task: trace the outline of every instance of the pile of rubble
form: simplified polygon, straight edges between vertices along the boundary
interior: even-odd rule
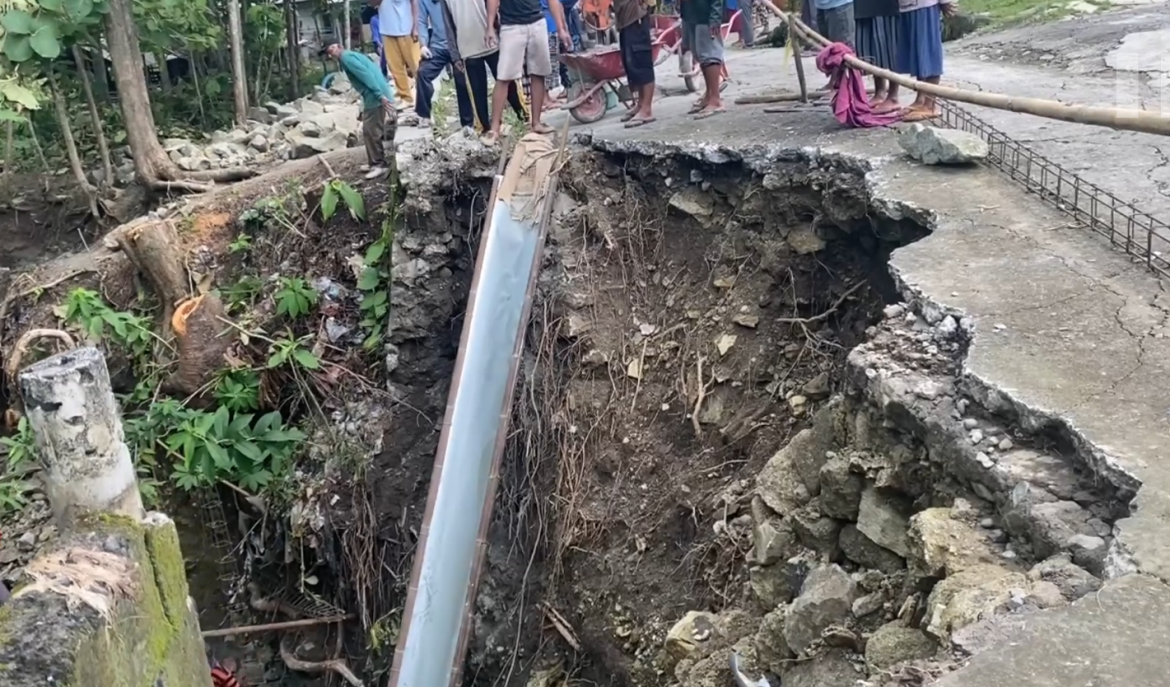
[[[163,147],[172,160],[181,170],[190,172],[263,165],[291,159],[302,159],[356,145],[360,124],[357,118],[360,97],[343,73],[338,72],[328,88],[317,87],[313,93],[287,104],[268,102],[262,107],[251,107],[247,125],[213,132],[207,140],[199,141],[183,138],[169,138],[162,141]],[[127,184],[133,181],[134,170],[128,147],[117,151],[116,171],[118,183]]]
[[[684,687],[713,687],[726,684],[729,654],[734,653],[745,673],[790,687],[894,686],[942,674],[1022,624],[1029,613],[1065,605],[1100,588],[1106,570],[1125,565],[1110,550],[1112,523],[1125,512],[1126,488],[1086,474],[1019,427],[1007,430],[1004,419],[983,410],[994,407],[987,393],[960,373],[970,333],[958,316],[939,312],[916,313],[891,305],[883,322],[848,356],[849,395],[833,397],[816,412],[813,423],[766,463],[752,489],[734,488],[722,495],[729,531],[740,530],[752,540],[749,609],[688,613],[670,632],[657,663]]]

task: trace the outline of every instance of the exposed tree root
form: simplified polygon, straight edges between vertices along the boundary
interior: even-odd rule
[[[6,373],[12,388],[10,396],[12,400],[10,407],[5,411],[5,423],[10,429],[15,427],[23,413],[23,405],[16,379],[21,366],[22,359],[34,342],[43,339],[56,339],[64,345],[66,351],[76,347],[74,340],[69,334],[61,330],[53,329],[30,329],[20,336],[13,347],[6,368]]]

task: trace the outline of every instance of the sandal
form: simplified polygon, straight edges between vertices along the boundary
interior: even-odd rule
[[[655,117],[651,116],[646,118],[633,118],[625,123],[624,127],[628,129],[636,128],[656,121]]]
[[[926,121],[935,119],[941,116],[936,111],[916,109],[911,108],[904,113],[902,117],[902,122],[909,123]]]
[[[694,115],[694,120],[702,120],[725,112],[725,108],[721,106],[717,108],[705,108]]]

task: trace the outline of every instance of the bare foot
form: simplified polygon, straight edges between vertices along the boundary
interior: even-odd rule
[[[900,104],[895,100],[888,100],[888,99],[878,103],[873,103],[873,111],[876,113],[881,114],[893,112],[901,109]]]
[[[710,105],[704,108],[694,115],[694,119],[699,120],[708,118],[726,111],[724,107],[721,103],[717,105]]]
[[[918,122],[925,121],[937,118],[940,115],[934,110],[921,107],[911,107],[903,113],[902,122]]]
[[[548,134],[553,133],[553,129],[547,125],[546,125],[541,122],[537,122],[531,126],[531,132],[539,134]]]
[[[498,142],[499,137],[499,133],[495,132],[488,132],[481,139],[484,144],[489,146],[494,145]]]

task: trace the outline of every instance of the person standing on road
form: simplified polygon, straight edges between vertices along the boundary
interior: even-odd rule
[[[622,119],[627,129],[637,127],[656,121],[651,111],[655,90],[655,76],[649,7],[644,0],[615,0],[614,8],[619,38],[619,47],[623,66],[630,91],[635,94],[636,104]]]
[[[955,0],[899,0],[899,28],[897,58],[898,72],[911,75],[920,81],[937,85],[943,72],[942,15],[951,16],[956,12]],[[902,121],[909,122],[923,121],[937,117],[935,98],[919,91],[915,100],[905,111]]]
[[[815,0],[817,29],[822,36],[827,38],[830,42],[843,43],[853,48],[855,44],[855,24],[853,0]]]
[[[873,65],[897,73],[898,32],[900,17],[898,0],[854,0],[856,53],[859,58]],[[899,85],[882,78],[874,76],[874,95],[870,103],[874,113],[887,113],[899,109]]]
[[[446,27],[439,0],[418,0],[418,24],[417,31],[420,43],[420,54],[422,58],[416,83],[417,93],[415,111],[419,118],[419,126],[423,128],[430,127],[434,92],[434,82],[446,68],[454,64],[449,46]],[[454,78],[460,112],[459,115],[462,126],[472,126],[472,121],[466,81],[461,78]]]
[[[485,0],[439,0],[446,31],[448,46],[456,73],[455,79],[465,80],[469,94],[466,105],[473,115],[468,121],[462,121],[464,104],[460,104],[462,126],[477,126],[481,132],[490,131],[491,114],[487,74],[496,77],[498,64],[498,47],[486,44],[487,10]],[[508,91],[508,102],[520,120],[527,122],[528,116],[514,83]]]
[[[389,77],[388,67],[385,58],[378,21],[378,8],[376,5],[376,0],[369,0],[369,3],[363,8],[362,17],[364,23],[368,24],[370,28],[371,38],[378,60],[380,68],[384,77]]]
[[[406,109],[412,105],[414,99],[410,80],[417,76],[420,51],[418,32],[418,11],[417,0],[373,0],[379,3],[379,29],[382,35],[383,49],[399,100],[398,109]]]
[[[376,179],[387,171],[384,142],[388,139],[393,143],[396,137],[397,125],[397,112],[393,106],[393,93],[387,81],[371,58],[357,51],[345,50],[336,42],[327,46],[323,51],[328,58],[337,61],[339,65],[361,97],[361,108],[358,116],[362,124],[362,136],[366,151],[369,168],[366,179]]]
[[[504,106],[512,83],[518,82],[524,74],[526,68],[531,79],[532,101],[530,105],[531,118],[530,127],[534,133],[544,134],[551,133],[552,129],[540,121],[546,93],[546,80],[552,72],[551,56],[549,52],[548,35],[540,0],[487,0],[487,27],[484,35],[487,45],[499,45],[499,60],[496,85],[493,92],[491,127],[484,141],[489,144],[497,141],[501,131]],[[559,0],[548,0],[550,11],[554,18],[561,43],[567,51],[572,48],[572,42],[565,24],[563,9]],[[497,19],[499,24],[498,36],[496,28]]]
[[[706,92],[690,110],[696,119],[703,119],[725,111],[721,96],[721,85],[724,62],[724,50],[721,25],[724,7],[723,0],[682,0],[681,15],[685,46],[691,53],[702,73]]]

